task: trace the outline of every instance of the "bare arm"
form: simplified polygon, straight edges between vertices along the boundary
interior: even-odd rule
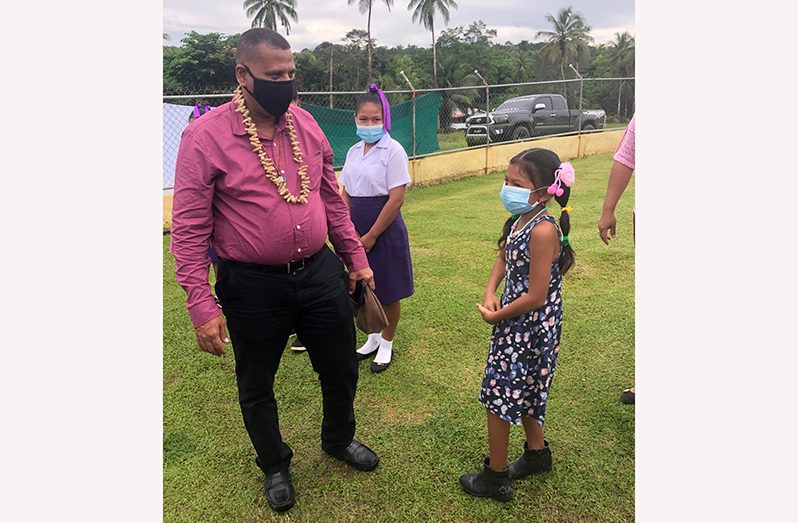
[[[614,161],[609,178],[601,216],[598,224],[599,234],[602,240],[606,245],[609,242],[608,231],[614,239],[616,233],[616,226],[615,209],[617,204],[629,183],[632,177],[633,169],[617,161]]]
[[[532,230],[530,237],[530,247],[531,259],[529,267],[529,285],[528,292],[522,295],[511,303],[494,312],[478,305],[479,310],[483,317],[488,323],[495,324],[505,319],[520,316],[542,307],[546,301],[551,272],[551,267],[559,248],[559,236],[554,225],[548,222],[543,222]]]
[[[505,275],[505,247],[502,247],[493,265],[490,276],[483,294],[483,306],[489,310],[494,311],[498,311],[500,307],[500,303],[496,296],[496,292]]]

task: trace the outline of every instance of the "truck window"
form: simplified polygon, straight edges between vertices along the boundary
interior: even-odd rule
[[[501,112],[524,111],[531,111],[530,101],[527,99],[523,99],[513,98],[504,102],[498,106],[495,110]]]
[[[541,103],[545,104],[546,108],[545,110],[552,110],[552,106],[551,99],[550,97],[539,97],[535,99],[535,105]]]
[[[552,97],[553,109],[556,110],[566,110],[566,107],[565,102],[563,97]]]

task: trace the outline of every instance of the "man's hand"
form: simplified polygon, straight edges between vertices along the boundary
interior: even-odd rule
[[[616,218],[613,211],[603,211],[598,224],[598,228],[599,234],[603,242],[608,245],[609,239],[608,232],[610,233],[612,238],[614,239],[616,235]]]
[[[353,271],[349,273],[349,294],[353,293],[355,289],[356,283],[359,280],[365,283],[373,290],[375,287],[373,273],[373,271],[368,267],[357,271]]]
[[[221,314],[211,320],[201,325],[195,329],[196,339],[201,350],[217,356],[221,356],[226,354],[223,344],[231,342],[226,333],[224,316]]]
[[[376,238],[368,233],[360,237],[360,241],[366,253],[370,252],[376,242]]]
[[[477,308],[485,322],[491,325],[493,325],[499,322],[498,311],[495,312],[488,309],[480,304],[477,304]]]

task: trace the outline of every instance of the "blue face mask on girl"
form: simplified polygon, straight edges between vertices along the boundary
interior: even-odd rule
[[[527,213],[535,209],[541,204],[536,201],[532,204],[528,202],[533,191],[525,188],[503,185],[500,193],[500,197],[507,211],[514,215],[518,215]]]
[[[363,140],[367,143],[375,143],[379,141],[384,135],[385,132],[382,123],[381,125],[371,126],[365,126],[357,125],[357,135]]]

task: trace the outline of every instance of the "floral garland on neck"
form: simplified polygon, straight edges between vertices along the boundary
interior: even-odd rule
[[[293,161],[299,165],[298,174],[300,178],[301,187],[299,196],[294,195],[287,189],[285,178],[278,174],[273,160],[266,154],[257,133],[257,128],[251,118],[249,109],[246,107],[241,86],[239,85],[235,91],[233,101],[238,107],[234,110],[242,114],[244,127],[250,138],[253,150],[258,156],[267,178],[277,187],[279,194],[290,204],[307,204],[310,187],[310,183],[307,173],[308,166],[302,161],[302,154],[293,123],[293,118],[290,112],[285,113],[287,128],[293,152]]]

